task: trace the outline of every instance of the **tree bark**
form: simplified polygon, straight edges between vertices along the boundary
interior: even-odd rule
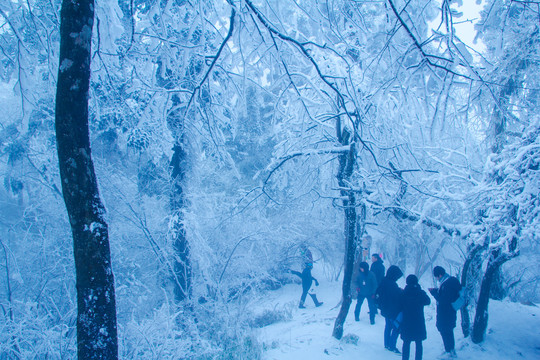
[[[488,323],[488,308],[490,293],[495,276],[500,267],[511,258],[504,254],[500,255],[500,249],[493,249],[491,252],[487,267],[482,280],[476,311],[471,337],[472,342],[477,344],[484,341],[486,331]]]
[[[76,272],[77,304],[77,345],[78,359],[118,359],[118,351],[114,281],[111,263],[107,223],[104,218],[104,208],[99,197],[98,186],[91,155],[88,125],[88,94],[90,77],[91,45],[94,10],[93,0],[68,1],[64,0],[61,8],[60,53],[56,101],[56,138],[63,195],[72,231]]]
[[[464,305],[461,309],[461,321],[462,333],[466,339],[470,334],[471,326],[470,322],[469,303],[472,292],[473,294],[472,283],[470,280],[470,276],[478,271],[481,271],[480,267],[482,262],[479,256],[482,251],[486,249],[486,245],[477,245],[469,249],[468,255],[462,267],[461,284],[466,293],[466,300]]]
[[[351,286],[354,265],[356,246],[356,233],[357,223],[356,200],[354,192],[341,190],[341,195],[348,197],[343,203],[345,215],[345,256],[344,275],[342,289],[342,304],[334,325],[333,336],[338,339],[342,338],[344,329],[343,327],[352,301]],[[351,144],[349,152],[339,156],[339,168],[337,176],[339,185],[342,189],[348,187],[348,182],[352,174],[355,158],[355,145]],[[343,137],[340,137],[343,145],[349,144],[349,132],[344,132]]]
[[[182,145],[178,142],[173,149],[174,153],[170,165],[173,184],[171,198],[170,202],[171,206],[172,218],[170,226],[170,230],[172,233],[172,238],[174,262],[174,293],[176,302],[179,303],[189,298],[191,293],[191,272],[190,249],[185,230],[183,213],[186,201],[184,192],[184,188],[186,169],[186,154]]]

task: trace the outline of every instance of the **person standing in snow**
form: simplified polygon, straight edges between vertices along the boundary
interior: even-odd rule
[[[397,285],[397,280],[403,276],[403,273],[400,268],[392,264],[387,271],[386,275],[382,280],[377,290],[376,295],[381,314],[385,319],[384,342],[384,347],[388,350],[398,354],[400,353],[396,346],[399,334],[399,330],[396,319],[397,319],[401,309],[401,299],[403,290]]]
[[[303,291],[300,299],[299,308],[305,308],[304,304],[305,300],[314,280],[316,286],[319,286],[319,282],[312,276],[311,271],[313,267],[313,264],[306,264],[306,265],[301,273],[296,271],[290,270],[291,273],[300,277],[302,281],[302,287]],[[315,304],[316,307],[323,305],[323,302],[319,302],[315,293],[313,292],[309,294]]]
[[[359,318],[361,307],[365,299],[367,299],[370,317],[370,322],[372,325],[375,324],[375,316],[377,311],[375,301],[375,293],[377,289],[377,281],[374,273],[369,270],[369,266],[366,261],[359,264],[359,271],[355,282],[357,293],[357,301],[356,306],[354,311],[355,321],[359,321]]]
[[[377,283],[379,286],[385,274],[385,267],[381,258],[379,254],[375,253],[372,256],[372,262],[371,266],[370,271],[374,273],[375,277],[376,277]]]
[[[455,347],[454,328],[456,327],[457,317],[457,311],[453,308],[452,303],[458,299],[462,287],[459,281],[456,277],[450,276],[446,273],[445,269],[440,266],[436,266],[433,270],[433,274],[435,278],[439,283],[439,287],[428,289],[437,302],[436,323],[437,328],[441,335],[443,341],[446,354],[450,359],[456,357]]]
[[[422,341],[426,339],[427,335],[424,313],[424,307],[431,303],[429,296],[423,291],[418,283],[418,278],[411,274],[406,279],[406,286],[402,294],[401,303],[401,311],[403,315],[401,326],[401,337],[403,341],[402,354],[402,360],[409,360],[410,348],[411,342],[415,341],[416,345],[415,360],[422,360],[423,350]]]

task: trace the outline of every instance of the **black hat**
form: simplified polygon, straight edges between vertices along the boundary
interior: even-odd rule
[[[411,286],[419,284],[418,283],[418,278],[414,274],[410,274],[412,275],[407,276],[406,280],[406,284]]]

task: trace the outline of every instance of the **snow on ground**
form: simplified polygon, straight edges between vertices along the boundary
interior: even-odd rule
[[[363,359],[383,360],[388,359],[400,359],[402,357],[384,350],[383,341],[384,319],[378,314],[375,325],[370,325],[367,310],[367,302],[363,305],[359,323],[354,321],[353,311],[356,301],[354,300],[344,327],[344,339],[339,341],[331,336],[334,322],[339,310],[339,303],[341,296],[341,283],[321,281],[321,285],[315,288],[320,301],[325,303],[317,309],[308,295],[306,302],[307,309],[298,309],[298,300],[301,293],[301,286],[294,284],[287,285],[279,290],[266,293],[264,298],[258,300],[254,310],[258,312],[270,311],[286,314],[288,319],[259,329],[259,339],[263,345],[263,359],[272,360]],[[473,344],[469,339],[464,339],[461,331],[459,314],[455,331],[458,359],[495,360],[540,359],[540,308],[508,302],[490,301],[490,319],[486,341],[480,345]],[[435,326],[435,303],[432,297],[432,304],[425,309],[428,338],[424,343],[424,360],[438,359],[443,352],[442,340]],[[411,359],[414,359],[414,342],[411,347]],[[401,350],[402,343],[400,338],[397,346]],[[403,278],[398,283],[403,287]]]

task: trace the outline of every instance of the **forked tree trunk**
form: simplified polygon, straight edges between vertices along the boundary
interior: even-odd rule
[[[56,138],[63,195],[73,235],[77,296],[77,345],[78,359],[118,359],[118,353],[114,280],[111,263],[107,224],[104,218],[104,208],[99,197],[98,186],[91,155],[88,125],[88,96],[90,73],[91,45],[94,10],[94,0],[82,0],[76,1],[64,0],[61,8],[60,53],[56,100]]]

